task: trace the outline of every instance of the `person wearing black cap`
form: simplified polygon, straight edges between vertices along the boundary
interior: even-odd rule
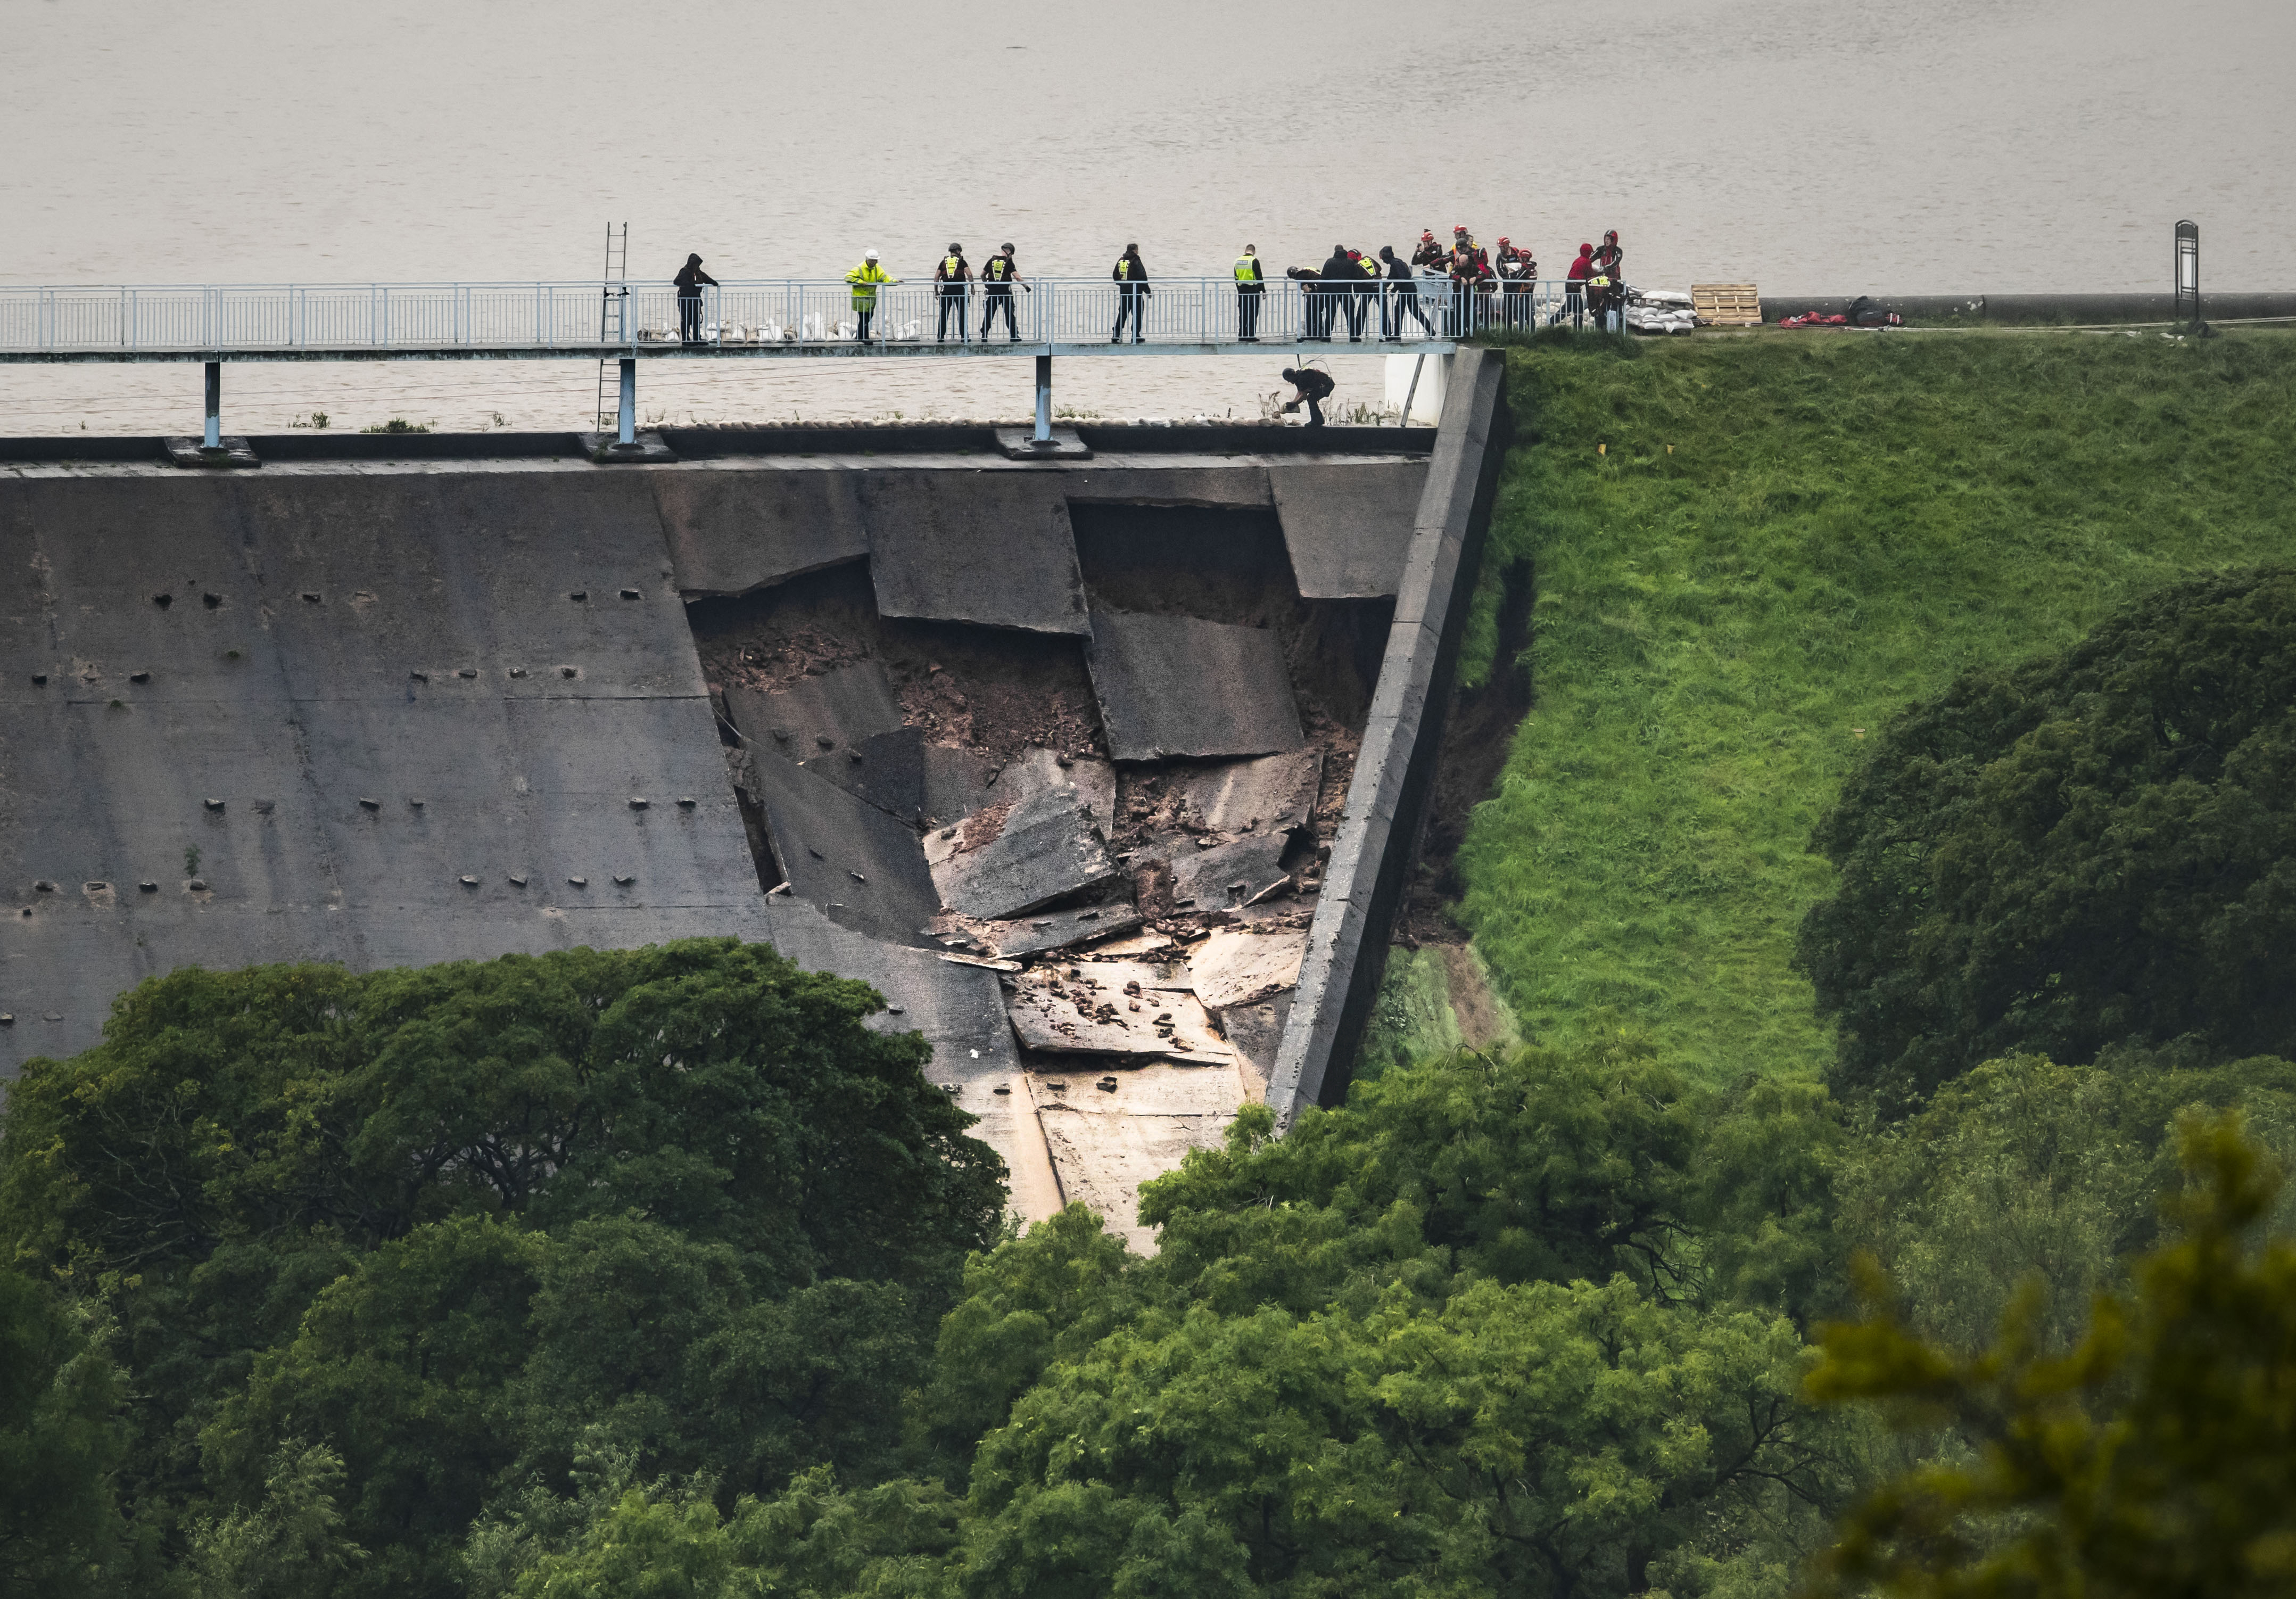
[[[1331,395],[1335,385],[1329,374],[1312,368],[1295,369],[1288,368],[1282,372],[1283,379],[1295,387],[1295,398],[1283,406],[1282,410],[1287,414],[1296,412],[1304,403],[1309,414],[1308,427],[1321,427],[1326,424],[1318,402]]]
[[[953,314],[962,342],[970,342],[967,332],[967,298],[972,273],[959,243],[952,242],[943,260],[937,266],[934,275],[939,310],[937,342],[945,340],[948,325]]]
[[[1135,344],[1144,339],[1144,300],[1152,291],[1136,242],[1128,243],[1111,273],[1119,291],[1118,313],[1110,342],[1120,343],[1128,317],[1132,323]]]
[[[718,286],[717,280],[701,270],[702,257],[690,253],[686,265],[674,277],[679,312],[681,343],[689,346],[701,343],[702,285]]]
[[[1422,307],[1416,281],[1409,265],[1397,257],[1392,246],[1381,246],[1379,258],[1386,264],[1387,287],[1382,308],[1382,333],[1384,340],[1400,340],[1404,335],[1404,318],[1406,314],[1416,319],[1423,330],[1431,338],[1436,332]]]
[[[1033,288],[1026,283],[1018,273],[1013,244],[1008,242],[984,266],[980,275],[984,286],[984,318],[981,335],[985,343],[1000,312],[1006,323],[1010,341],[1018,341],[1012,293],[1013,285],[1017,282],[1028,292],[1033,293]]]
[[[1353,289],[1362,280],[1362,273],[1343,244],[1335,244],[1332,256],[1324,263],[1319,275],[1324,282],[1318,332],[1321,340],[1326,341],[1332,338],[1336,319],[1344,308],[1351,331],[1351,340],[1361,340],[1360,314],[1352,299]]]

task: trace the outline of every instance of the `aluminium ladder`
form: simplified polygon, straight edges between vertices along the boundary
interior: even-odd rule
[[[626,321],[628,292],[626,283],[627,222],[607,226],[603,271],[602,275],[601,345],[627,343]],[[619,365],[617,357],[606,355],[599,359],[595,420],[598,432],[616,431],[619,424]]]

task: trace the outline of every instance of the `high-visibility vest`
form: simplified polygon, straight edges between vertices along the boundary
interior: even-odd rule
[[[943,275],[946,281],[959,281],[958,275],[963,266],[962,258],[955,256],[946,257],[943,265]]]
[[[993,280],[1001,281],[1010,276],[1013,264],[1009,258],[1000,255],[991,258],[983,267],[983,276]]]
[[[877,299],[877,285],[890,283],[890,278],[879,264],[865,261],[847,274],[847,280],[852,286],[852,300],[857,307],[866,309],[874,308]]]
[[[1242,256],[1236,259],[1234,269],[1236,281],[1241,283],[1259,282],[1259,265],[1257,258],[1252,256]]]
[[[1128,279],[1130,261],[1128,257],[1119,258],[1115,265],[1114,276],[1119,280]]]

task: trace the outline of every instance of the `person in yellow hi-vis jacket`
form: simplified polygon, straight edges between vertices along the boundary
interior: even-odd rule
[[[880,264],[879,252],[873,249],[865,251],[863,261],[845,275],[851,287],[852,304],[857,324],[857,341],[868,342],[871,336],[871,322],[877,309],[879,287],[898,283],[901,280],[888,277]]]

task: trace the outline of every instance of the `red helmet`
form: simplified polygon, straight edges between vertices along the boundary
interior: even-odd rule
[[[1582,242],[1578,250],[1581,255],[1588,255],[1592,253],[1593,244]]]
[[[1497,242],[1499,246],[1503,248],[1506,247],[1510,244],[1510,241],[1508,237],[1502,235]]]
[[[1434,235],[1431,230],[1424,230],[1421,236],[1423,242],[1434,240]]]
[[[1455,234],[1465,234],[1468,231],[1466,225],[1455,225],[1453,231]]]

